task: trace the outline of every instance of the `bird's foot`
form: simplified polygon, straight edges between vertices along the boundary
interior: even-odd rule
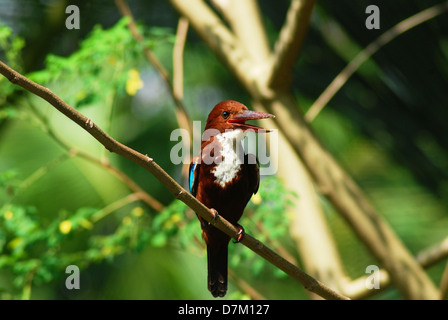
[[[241,242],[245,234],[245,232],[244,228],[240,225],[238,223],[236,227],[240,230],[239,231],[237,235],[237,237],[234,241],[233,239],[233,243],[237,243]]]
[[[212,208],[210,209],[212,212],[212,216],[213,214],[212,221],[208,224],[215,224],[216,221],[218,217],[219,216],[218,211]]]

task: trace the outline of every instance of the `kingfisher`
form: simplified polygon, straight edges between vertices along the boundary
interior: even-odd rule
[[[202,139],[200,154],[192,159],[189,172],[189,182],[190,192],[201,202],[213,212],[215,220],[220,215],[238,228],[239,232],[235,242],[240,242],[244,235],[244,229],[238,223],[249,200],[258,191],[259,183],[259,171],[258,162],[254,154],[245,154],[242,145],[242,141],[248,131],[260,133],[270,131],[254,125],[246,124],[247,120],[274,118],[275,116],[267,113],[251,111],[243,104],[232,100],[227,100],[219,103],[214,107],[208,116]],[[207,249],[208,289],[214,297],[224,297],[227,291],[228,249],[230,237],[197,215],[201,225],[202,236],[206,243]]]

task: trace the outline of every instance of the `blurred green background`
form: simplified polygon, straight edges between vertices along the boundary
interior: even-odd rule
[[[150,174],[130,161],[105,151],[97,141],[41,99],[11,85],[4,77],[0,77],[0,299],[211,299],[206,287],[206,261],[198,224],[193,213],[180,203]],[[312,124],[321,141],[358,183],[413,254],[444,239],[448,232],[448,20],[446,13],[399,36],[368,60],[338,93]],[[117,140],[149,156],[184,186],[181,165],[172,165],[169,154],[175,143],[168,138],[177,126],[173,102],[161,77],[142,55],[142,45],[135,42],[113,1],[62,1],[0,0],[0,59],[37,82],[48,87],[60,97],[87,116]],[[317,2],[301,55],[294,68],[293,86],[304,113],[333,79],[359,51],[401,20],[442,1],[430,0],[359,1],[339,0]],[[190,28],[184,53],[184,103],[191,118],[204,121],[211,108],[221,100],[232,99],[250,105],[250,96]],[[288,233],[287,209],[289,193],[274,176],[263,180],[260,191],[261,203],[252,200],[243,224],[248,232],[263,240],[268,238],[280,243],[300,262]],[[167,0],[128,1],[148,45],[168,71],[172,73],[172,54],[178,16]],[[302,287],[243,247],[230,245],[232,271],[269,299],[299,299],[308,297]],[[365,266],[375,261],[337,213],[322,200],[347,273],[354,278],[364,275]],[[274,42],[283,23],[290,1],[259,0],[270,41]],[[142,201],[126,198],[132,193],[125,183],[104,166],[109,163],[130,178],[165,207],[161,214]],[[65,289],[65,267],[76,263],[81,269],[81,290]],[[371,4],[377,4],[381,11],[381,30],[367,30],[365,8]],[[81,26],[80,30],[67,30],[65,9],[70,3],[80,7]],[[232,280],[227,298],[241,299],[250,296]],[[443,263],[428,269],[432,279],[438,284],[444,267]],[[397,299],[401,296],[391,287],[375,297]],[[256,233],[258,220],[264,223],[270,236]],[[134,94],[130,88],[139,84],[139,78],[144,85]],[[88,157],[103,161],[103,167]]]

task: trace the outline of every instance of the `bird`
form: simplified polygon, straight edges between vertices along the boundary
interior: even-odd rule
[[[238,223],[248,202],[253,194],[257,193],[260,179],[258,161],[254,154],[245,154],[242,145],[242,141],[248,131],[260,133],[272,131],[257,126],[244,123],[248,120],[275,118],[272,114],[261,112],[251,111],[242,103],[232,100],[227,100],[219,103],[209,113],[204,131],[199,155],[193,157],[189,169],[189,186],[191,194],[212,211],[215,219],[220,215],[239,229],[238,236],[235,242],[240,242],[244,235],[244,229]],[[213,297],[225,297],[227,290],[228,260],[228,246],[230,237],[218,229],[197,214],[202,230],[202,236],[205,241],[207,249],[207,286]]]

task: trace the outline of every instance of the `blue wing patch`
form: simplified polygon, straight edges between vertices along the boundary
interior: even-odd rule
[[[194,196],[196,196],[197,190],[198,181],[197,179],[199,171],[200,165],[199,167],[200,158],[199,156],[195,156],[192,161],[190,165],[189,172],[189,185],[190,193]]]

